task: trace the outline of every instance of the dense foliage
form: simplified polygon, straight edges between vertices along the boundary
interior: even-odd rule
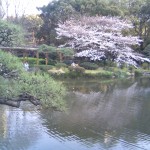
[[[65,93],[65,88],[60,84],[62,83],[55,82],[49,75],[45,74],[38,74],[40,73],[35,74],[31,72],[25,72],[22,64],[17,57],[16,57],[11,54],[0,51],[0,100],[0,104],[2,100],[6,102],[11,100],[14,101],[20,100],[20,95],[24,94],[34,98],[35,99],[39,100],[43,107],[53,107],[61,109],[65,106],[64,105],[63,97]]]
[[[17,25],[1,20],[0,21],[0,46],[19,46],[23,44],[24,42],[24,32],[22,28],[20,27],[22,26]]]
[[[60,45],[65,42],[69,38],[73,38],[75,43],[70,43],[71,47],[72,47],[79,52],[81,48],[81,42],[84,50],[88,50],[88,51],[84,51],[77,56],[89,57],[94,56],[92,59],[93,60],[100,56],[101,57],[110,57],[114,60],[118,62],[122,61],[125,62],[129,62],[129,64],[133,64],[135,67],[141,60],[141,53],[148,56],[150,50],[146,48],[150,43],[150,28],[149,23],[150,17],[149,13],[150,9],[150,0],[90,0],[60,0],[56,1],[54,0],[46,6],[39,8],[42,11],[40,16],[43,21],[43,25],[40,29],[40,35],[39,39],[44,39],[44,42],[48,44],[52,44]],[[105,28],[103,34],[100,35],[97,31],[97,35],[98,36],[92,39],[93,43],[88,47],[91,47],[91,51],[89,52],[89,49],[85,49],[85,45],[87,45],[88,41],[88,36],[92,37],[91,33],[92,34],[96,33],[94,30],[99,30],[99,27],[93,27],[96,29],[86,28],[89,24],[83,22],[82,19],[72,21],[72,18],[76,18],[80,16],[82,18],[81,16],[100,17],[105,16],[114,17],[110,22],[110,28]],[[114,16],[120,17],[125,19],[122,20],[126,20],[126,23],[130,22],[130,25],[132,25],[132,29],[128,30],[124,30],[122,35],[120,28],[119,31],[120,33],[113,28],[112,27],[111,23],[118,29],[116,25],[121,20],[116,20]],[[73,31],[72,36],[63,33],[67,30],[62,31],[62,36],[58,29],[59,28],[63,29],[63,27],[59,25],[61,24],[65,25],[66,21],[68,23],[68,31],[70,27],[70,31]],[[99,41],[103,41],[108,46],[107,54],[102,51],[97,54],[97,48],[94,47],[100,45],[105,46]],[[81,31],[78,35],[78,40],[76,39],[77,35],[75,36],[74,28],[75,26]],[[85,37],[83,41],[83,36],[82,32],[83,30],[89,33],[89,36],[87,33],[87,40]],[[139,52],[134,55],[131,46],[136,44],[139,44],[134,47],[135,52]],[[57,33],[56,35],[56,30],[62,38],[56,40]],[[133,38],[133,36],[137,36],[140,40],[137,42],[136,38]],[[74,26],[70,25],[68,20],[71,20]],[[112,45],[113,37],[115,41],[116,45]],[[127,28],[124,21],[124,26],[122,26],[122,29]],[[109,35],[114,31],[114,35]],[[116,50],[112,52],[112,49],[116,49]],[[103,35],[105,31],[105,37]],[[81,32],[81,37],[79,37]],[[118,57],[118,52],[120,53]]]
[[[111,7],[108,1],[98,0],[60,0],[56,1],[54,0],[51,2],[46,6],[39,8],[42,12],[40,15],[40,16],[43,21],[43,25],[42,25],[37,37],[40,39],[44,39],[45,43],[48,44],[54,43],[55,44],[59,44],[60,41],[56,41],[55,36],[56,38],[56,34],[55,29],[56,28],[59,21],[61,21],[63,22],[72,17],[72,16],[83,15],[85,14],[93,16],[94,15],[110,15],[110,14],[114,16],[119,15],[123,14],[122,13],[119,9],[118,11],[118,7],[114,5]]]
[[[149,31],[149,25],[148,27],[149,22],[148,18],[149,14],[149,5],[150,1],[148,0],[96,0],[58,0],[56,1],[54,0],[51,2],[46,6],[39,8],[42,12],[40,16],[43,21],[43,24],[40,30],[38,38],[43,38],[46,43],[52,43],[56,40],[54,38],[56,35],[55,30],[55,26],[56,28],[59,21],[60,21],[64,22],[73,16],[81,15],[94,16],[118,16],[125,17],[127,16],[132,21],[134,25],[135,33],[143,39],[145,44],[146,40],[149,36],[147,34]]]
[[[89,62],[82,62],[84,63],[80,63],[80,66],[86,69],[93,70],[95,70],[99,68],[99,66],[97,64]]]

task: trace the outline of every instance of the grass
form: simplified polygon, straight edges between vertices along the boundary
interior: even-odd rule
[[[48,71],[50,74],[57,78],[57,77],[70,78],[89,78],[93,79],[96,78],[94,79],[98,78],[109,79],[116,77],[116,78],[121,77],[123,77],[127,76],[126,72],[117,70],[118,71],[113,72],[115,71],[109,71],[105,70],[102,68],[100,68],[96,70],[85,70],[85,72],[83,73],[71,72],[67,69],[69,68],[63,68],[65,67],[61,68],[58,69],[54,67]]]

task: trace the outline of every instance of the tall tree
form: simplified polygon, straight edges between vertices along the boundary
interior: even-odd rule
[[[55,39],[56,35],[55,28],[56,27],[58,22],[61,20],[61,21],[65,21],[67,19],[72,15],[74,11],[71,6],[72,5],[68,5],[67,0],[61,0],[63,1],[57,0],[59,1],[53,1],[46,6],[41,7],[43,8],[37,8],[43,12],[40,15],[40,16],[44,23],[43,24],[43,25],[40,30],[39,34],[36,36],[40,39],[43,39],[47,45],[48,44],[55,43]]]
[[[45,43],[48,44],[55,43],[55,39],[56,35],[55,28],[56,28],[59,21],[61,21],[63,22],[73,16],[80,15],[87,15],[91,16],[102,15],[108,16],[106,15],[118,16],[122,14],[122,12],[114,5],[109,6],[109,3],[104,1],[105,0],[64,0],[60,0],[56,1],[54,0],[51,2],[46,6],[39,8],[42,12],[40,15],[40,16],[44,23],[38,35],[39,40],[40,39],[44,39]]]
[[[134,26],[134,28],[135,34],[139,36],[143,41],[140,45],[140,49],[138,50],[143,51],[146,46],[150,43],[150,39],[149,35],[150,29],[149,24],[150,14],[149,16],[150,10],[150,0],[133,0],[129,2],[129,7],[128,9],[130,13],[130,19],[131,19]]]
[[[37,15],[27,15],[29,16],[25,16],[18,19],[20,23],[26,32],[26,37],[27,37],[26,39],[27,43],[31,45],[36,46],[37,40],[35,36],[37,35],[37,33],[42,25],[43,23],[42,19]]]
[[[21,26],[17,25],[1,20],[0,21],[0,46],[19,46],[23,44],[24,42],[24,31]]]

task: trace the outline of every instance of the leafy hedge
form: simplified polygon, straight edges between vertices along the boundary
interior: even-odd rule
[[[55,66],[49,65],[34,65],[34,67],[38,70],[40,70],[46,72],[54,67]]]
[[[31,65],[32,65],[37,63],[37,58],[29,57],[24,60],[29,61],[27,62]],[[45,59],[40,59],[42,58],[38,59],[39,63],[39,65],[44,64],[45,64]],[[24,59],[23,57],[20,57],[20,59],[23,63]]]
[[[79,74],[83,74],[85,71],[85,69],[84,68],[79,66],[75,67],[69,66],[68,68],[70,72],[74,72]]]
[[[99,66],[97,64],[89,62],[84,62],[80,64],[80,66],[85,68],[86,69],[91,70],[95,70],[99,68]]]
[[[66,67],[68,66],[64,63],[56,63],[55,66],[57,68]]]

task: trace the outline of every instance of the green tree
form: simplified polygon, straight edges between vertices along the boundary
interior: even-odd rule
[[[35,74],[31,72],[26,72],[24,69],[22,64],[18,58],[9,53],[4,52],[0,50],[0,100],[0,104],[5,104],[17,107],[19,107],[21,101],[26,100],[26,99],[30,101],[35,105],[40,104],[44,107],[52,107],[60,109],[63,109],[65,104],[63,98],[65,94],[65,90],[64,86],[60,83],[55,81],[47,74],[38,74],[40,73]]]
[[[58,48],[53,46],[49,46],[45,44],[42,44],[39,48],[37,52],[37,57],[38,55],[37,59],[39,59],[39,53],[41,53],[45,54],[45,63],[47,66],[49,59],[49,55],[53,55],[57,56],[60,62],[65,58],[63,57],[73,57],[74,52],[73,49],[69,48]],[[37,61],[38,63],[38,60]]]
[[[63,22],[74,16],[79,15],[88,15],[92,16],[101,15],[108,16],[106,15],[118,16],[122,15],[123,12],[118,7],[113,4],[109,5],[111,4],[107,1],[101,0],[60,0],[56,1],[54,0],[51,2],[46,6],[39,8],[42,12],[40,15],[40,16],[43,21],[43,25],[42,25],[38,34],[37,37],[44,40],[45,44],[49,44],[48,45],[53,43],[57,45],[59,41],[55,39],[56,35],[56,33],[55,29],[57,26],[58,22]]]
[[[19,46],[23,44],[24,42],[24,32],[21,26],[13,24],[14,23],[5,22],[7,21],[0,20],[0,45],[3,46]]]
[[[130,15],[130,19],[131,19],[133,23],[134,29],[135,34],[139,36],[141,40],[143,40],[140,45],[140,49],[138,50],[143,51],[145,47],[149,44],[150,44],[150,20],[149,22],[150,16],[150,0],[132,0],[131,2],[130,0],[128,11],[129,9]]]
[[[29,45],[33,45],[35,46],[37,41],[36,37],[35,37],[38,31],[42,25],[43,23],[42,19],[37,15],[27,15],[29,16],[24,16],[20,18],[19,24],[23,27],[26,32],[26,38],[27,36],[26,40]]]
[[[56,45],[56,38],[55,40],[56,34],[55,29],[57,26],[58,21],[64,21],[70,17],[73,13],[74,11],[70,4],[66,2],[68,1],[66,0],[61,0],[56,1],[53,1],[46,6],[39,8],[42,12],[40,15],[41,19],[43,20],[43,24],[40,29],[39,33],[37,34],[37,38],[41,40],[44,40],[46,44],[50,45],[51,43],[55,43]]]

